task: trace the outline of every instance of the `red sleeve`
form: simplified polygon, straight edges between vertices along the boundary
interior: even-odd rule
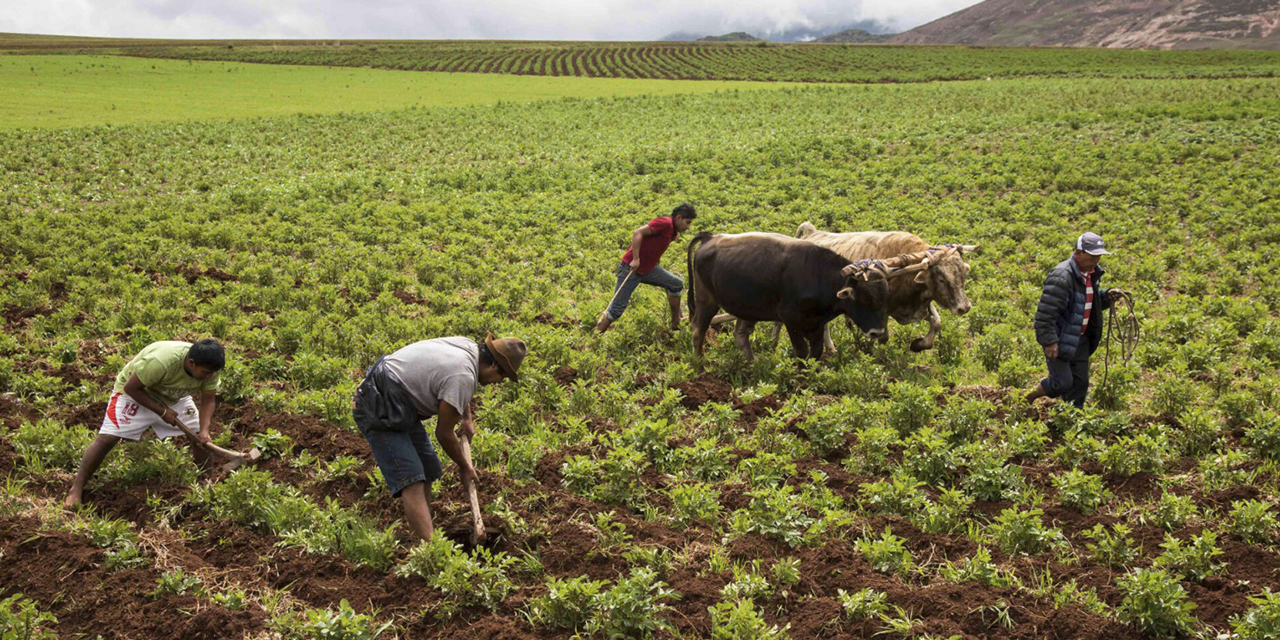
[[[648,225],[656,235],[666,235],[671,233],[674,229],[673,223],[671,217],[657,217],[650,221]]]

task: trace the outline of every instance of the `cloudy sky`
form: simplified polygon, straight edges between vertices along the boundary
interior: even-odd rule
[[[804,28],[822,31],[844,26],[877,26],[879,31],[900,31],[922,24],[979,2],[975,0],[435,0],[141,0],[0,0],[0,32],[38,33],[95,36],[189,38],[340,38],[653,40],[672,33],[715,34],[737,31],[765,33]]]

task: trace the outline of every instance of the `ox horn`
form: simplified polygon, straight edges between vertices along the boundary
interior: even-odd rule
[[[962,253],[960,254],[977,252],[980,249],[981,245],[960,245],[958,250]]]

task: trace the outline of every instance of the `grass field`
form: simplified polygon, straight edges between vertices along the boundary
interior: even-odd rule
[[[138,59],[112,56],[49,55],[0,56],[0,129],[35,127],[62,127],[311,114],[345,113],[445,106],[479,105],[569,98],[582,99],[775,88],[775,83],[726,82],[696,83],[650,80],[520,77],[476,74],[416,73],[363,69]]]
[[[1280,181],[1280,79],[1061,79],[786,87],[777,90],[547,101],[264,118],[0,132],[0,547],[0,625],[38,619],[50,637],[317,638],[439,638],[728,638],[1272,639],[1280,614]],[[937,348],[917,355],[907,347],[924,329],[893,324],[888,344],[867,344],[832,322],[839,354],[819,364],[797,362],[757,330],[757,361],[746,364],[726,333],[707,349],[706,374],[696,374],[688,330],[666,331],[665,296],[642,289],[612,332],[596,337],[589,328],[612,294],[614,268],[632,229],[684,200],[699,206],[694,232],[793,231],[804,220],[830,230],[907,229],[931,241],[980,244],[965,286],[974,309],[962,318],[945,314]],[[531,348],[518,383],[484,390],[474,446],[490,546],[465,549],[470,508],[451,464],[435,491],[436,542],[415,545],[351,421],[351,395],[366,365],[404,344],[430,336],[486,334],[522,336]],[[269,453],[257,467],[230,473],[197,470],[181,443],[149,441],[115,450],[75,513],[59,506],[120,367],[148,342],[214,336],[229,349],[214,432],[220,445]],[[1114,351],[1105,383],[1098,354],[1090,407],[1079,413],[1021,400],[1045,366],[1030,325],[1045,275],[1085,228],[1107,237],[1107,284],[1133,291],[1143,332],[1130,362]],[[108,90],[118,67],[153,62],[108,59],[71,77]],[[663,263],[685,278],[683,236]],[[313,68],[319,79],[348,71]],[[247,75],[249,65],[213,67]]]

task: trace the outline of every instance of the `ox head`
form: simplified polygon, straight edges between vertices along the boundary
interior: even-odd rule
[[[914,281],[926,288],[928,297],[935,301],[943,308],[959,315],[967,313],[971,308],[971,304],[964,290],[965,281],[971,267],[964,261],[964,254],[978,250],[979,245],[954,245],[938,249],[948,251],[946,255],[930,265],[930,267],[917,273]]]
[[[859,266],[851,265],[842,272],[845,278],[844,287],[837,292],[837,306],[841,312],[871,339],[880,339],[887,334],[888,312],[888,284],[884,273],[866,265]]]

